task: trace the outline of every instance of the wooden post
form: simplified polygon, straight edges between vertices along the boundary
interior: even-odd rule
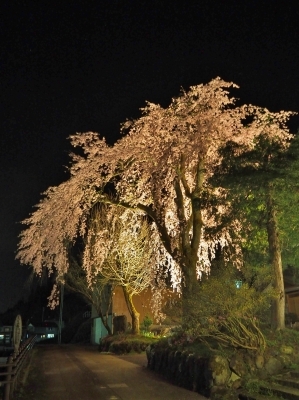
[[[5,400],[9,400],[10,394],[10,389],[12,381],[11,378],[12,378],[13,360],[13,356],[10,356],[9,355],[7,365],[8,363],[7,370],[7,383],[5,384],[4,399]]]

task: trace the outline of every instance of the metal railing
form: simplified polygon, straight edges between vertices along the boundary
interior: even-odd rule
[[[3,400],[10,400],[17,383],[19,374],[30,351],[33,347],[36,341],[37,336],[33,337],[29,338],[24,342],[20,346],[19,351],[9,356],[6,363],[0,364],[0,386],[4,386]]]

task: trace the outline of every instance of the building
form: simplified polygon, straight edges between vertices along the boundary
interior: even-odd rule
[[[130,327],[132,323],[131,316],[129,312],[123,292],[122,287],[118,286],[113,291],[112,305],[108,313],[108,321],[113,333],[113,318],[119,316],[125,316],[129,327]],[[161,322],[155,320],[151,306],[153,293],[150,289],[145,289],[141,294],[133,296],[134,304],[136,308],[140,315],[140,324],[147,315],[157,324]],[[108,333],[96,311],[94,307],[92,307],[92,317],[91,340],[91,344],[98,344],[103,337],[107,336]],[[164,303],[170,298],[175,298],[179,295],[171,290],[165,290],[163,295],[163,299]]]
[[[58,335],[58,324],[52,321],[46,321],[41,324],[41,326],[36,326],[32,328],[31,327],[31,332],[35,335],[37,336],[37,342],[42,342],[40,341],[51,339],[55,339]]]

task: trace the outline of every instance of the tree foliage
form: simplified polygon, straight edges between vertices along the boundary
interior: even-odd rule
[[[165,108],[148,102],[142,110],[142,116],[134,121],[126,121],[122,127],[123,137],[111,147],[107,145],[105,139],[92,132],[70,136],[72,145],[79,148],[79,153],[71,155],[70,178],[57,187],[49,188],[35,211],[24,223],[27,227],[21,234],[17,256],[22,263],[31,265],[38,274],[45,266],[50,274],[57,269],[59,280],[67,271],[69,266],[65,243],[74,241],[76,237],[85,235],[89,213],[97,202],[116,203],[124,207],[137,209],[154,221],[157,234],[153,244],[159,255],[158,266],[167,265],[173,286],[183,291],[183,297],[190,296],[197,284],[197,280],[203,271],[208,271],[215,256],[216,245],[224,249],[234,248],[227,258],[236,253],[235,261],[240,262],[242,256],[236,239],[240,227],[237,220],[225,218],[231,206],[226,200],[227,192],[221,187],[209,183],[221,161],[218,149],[229,142],[242,147],[251,148],[255,146],[255,138],[261,135],[278,138],[282,143],[287,143],[290,136],[286,125],[291,113],[285,112],[272,113],[266,109],[250,105],[237,106],[234,98],[229,96],[229,88],[237,88],[234,84],[217,78],[204,85],[192,86],[188,92],[183,91],[179,97],[173,98],[169,106]],[[116,196],[113,202],[106,192],[112,187]]]
[[[135,334],[139,333],[139,313],[134,304],[133,296],[141,293],[146,289],[156,286],[157,264],[155,248],[152,245],[152,237],[154,233],[146,219],[139,213],[130,209],[125,209],[115,206],[101,204],[94,208],[89,219],[87,239],[83,259],[83,267],[87,272],[92,288],[95,282],[104,288],[108,286],[114,288],[118,286],[122,287],[124,295],[132,321],[132,332]]]
[[[86,272],[82,266],[82,257],[75,257],[70,250],[69,258],[70,262],[70,266],[67,272],[64,276],[64,286],[70,291],[76,293],[82,297],[89,305],[93,307],[97,314],[101,319],[104,326],[109,334],[113,334],[109,323],[109,313],[111,312],[111,308],[113,293],[111,286],[109,285],[104,286],[99,277],[95,277],[95,278],[90,285],[88,281]]]
[[[246,239],[245,244],[247,255],[251,262],[270,264],[272,269],[272,282],[279,296],[273,300],[272,313],[272,328],[277,329],[283,329],[285,325],[285,306],[283,272],[283,258],[287,253],[286,242],[290,243],[296,238],[297,243],[299,238],[295,233],[298,227],[297,210],[295,205],[298,201],[298,195],[296,190],[298,179],[298,137],[290,136],[288,142],[276,136],[272,137],[263,133],[255,139],[254,147],[242,146],[230,143],[220,150],[223,165],[219,166],[217,180],[230,189],[230,195],[235,203],[238,203],[238,219],[243,222],[243,233]],[[297,252],[293,246],[293,259]],[[290,223],[287,215],[292,215]]]
[[[244,280],[241,285],[239,279],[237,272],[234,268],[228,268],[225,270],[221,269],[208,278],[204,278],[197,295],[190,301],[193,303],[190,307],[190,312],[186,321],[187,325],[187,331],[192,337],[208,343],[215,341],[221,345],[254,350],[263,351],[266,345],[261,326],[261,322],[265,322],[269,313],[269,309],[271,300],[276,297],[275,289],[261,290],[258,281]]]

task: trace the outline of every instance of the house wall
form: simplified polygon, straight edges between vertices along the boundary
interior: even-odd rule
[[[296,314],[299,319],[299,293],[297,292],[294,293],[291,293],[286,295],[286,310],[288,313],[292,313]]]
[[[116,287],[114,291],[113,298],[113,309],[112,311],[114,316],[125,315],[127,318],[128,324],[132,322],[130,314],[128,310],[126,302],[123,291],[122,287]],[[149,290],[145,290],[142,294],[133,296],[133,301],[137,311],[140,313],[140,321],[142,321],[146,315],[152,316],[152,312],[150,306],[151,294]]]
[[[160,321],[155,320],[151,306],[153,298],[156,294],[149,289],[145,289],[141,294],[133,296],[133,301],[136,309],[140,314],[140,324],[147,315],[152,319],[155,324],[159,323]],[[112,312],[114,316],[126,315],[127,321],[131,324],[132,320],[126,304],[125,298],[121,287],[116,287],[114,291],[113,298],[113,303]],[[162,294],[162,302],[166,303],[165,302],[169,299],[178,297],[178,294],[173,292],[172,290],[165,290]]]
[[[148,316],[153,320],[154,324],[158,324],[160,321],[155,320],[151,306],[152,298],[154,295],[150,289],[145,289],[141,294],[133,296],[133,300],[135,307],[140,314],[140,324],[146,316]],[[109,314],[109,324],[112,328],[112,317],[117,316],[126,315],[128,324],[132,323],[130,314],[128,310],[123,291],[121,287],[115,287],[113,294],[112,308]],[[98,344],[101,338],[105,337],[107,335],[107,331],[103,325],[101,320],[98,316],[96,311],[94,307],[92,307],[92,321],[91,343],[94,344]],[[178,297],[178,294],[173,292],[172,290],[165,290],[162,294],[162,298],[164,303],[169,299]]]

